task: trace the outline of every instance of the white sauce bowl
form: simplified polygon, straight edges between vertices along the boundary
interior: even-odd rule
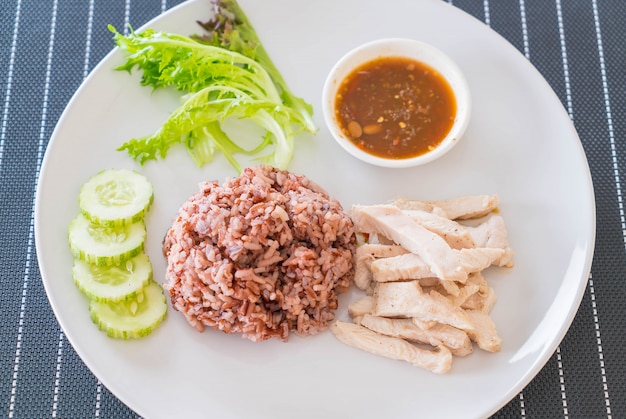
[[[469,87],[463,74],[455,62],[442,52],[431,45],[416,40],[396,38],[390,38],[373,41],[362,45],[350,51],[339,60],[331,70],[325,82],[322,95],[322,106],[325,121],[331,133],[340,146],[353,156],[367,163],[383,167],[402,168],[421,165],[432,161],[444,155],[456,145],[464,133],[468,125],[471,112],[471,103]],[[336,118],[335,105],[337,92],[345,78],[351,74],[354,69],[366,63],[384,57],[404,57],[423,63],[439,72],[442,77],[446,79],[452,90],[456,101],[456,115],[452,126],[445,138],[434,149],[416,157],[404,158],[386,158],[373,155],[361,149],[343,133]]]

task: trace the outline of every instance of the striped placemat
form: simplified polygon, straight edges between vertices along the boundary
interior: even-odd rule
[[[48,303],[38,269],[34,239],[34,201],[37,178],[49,138],[68,100],[93,68],[114,46],[107,25],[138,27],[182,0],[1,0],[0,5],[0,385],[1,415],[11,418],[127,418],[138,417],[99,382],[77,356],[58,325]],[[626,29],[626,4],[621,0],[449,0],[455,6],[466,11],[505,37],[535,65],[558,95],[578,131],[590,165],[596,194],[597,234],[595,257],[583,300],[570,331],[537,377],[493,417],[572,418],[626,417],[626,267],[625,244],[626,222],[621,188],[626,149],[624,134],[626,127]]]

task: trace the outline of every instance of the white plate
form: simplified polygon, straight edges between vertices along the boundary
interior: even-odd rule
[[[438,376],[403,363],[376,357],[339,343],[329,331],[314,337],[256,343],[210,330],[199,334],[172,309],[164,325],[149,337],[135,341],[113,341],[97,330],[88,317],[87,302],[71,281],[71,257],[67,244],[67,225],[78,212],[77,197],[80,185],[101,168],[138,168],[117,146],[130,138],[153,132],[178,103],[175,92],[154,93],[138,85],[138,76],[112,71],[123,59],[116,51],[105,58],[75,95],[58,124],[45,154],[36,201],[36,242],[43,281],[54,312],[73,347],[93,373],[121,400],[145,418],[200,417],[238,418],[373,417],[483,417],[495,412],[521,391],[547,361],[566,332],[579,305],[589,273],[595,237],[594,199],[589,170],[579,139],[563,107],[546,82],[517,50],[480,22],[441,1],[390,0],[383,5],[373,0],[267,0],[263,2],[240,0],[290,87],[315,106],[319,134],[299,138],[291,170],[308,175],[349,208],[353,203],[377,203],[399,196],[433,199],[473,194],[499,194],[517,264],[513,270],[492,269],[484,273],[495,288],[499,299],[492,313],[503,340],[502,352],[491,355],[478,350],[466,358],[455,360],[450,374]],[[414,38],[433,44],[449,54],[464,71],[472,91],[474,112],[465,139],[444,158],[420,168],[395,170],[366,165],[341,150],[324,127],[321,112],[321,90],[327,72],[344,53],[359,44],[382,37]],[[160,248],[162,238],[180,204],[196,190],[198,181],[235,175],[222,158],[199,171],[183,150],[175,151],[164,161],[151,162],[141,169],[155,185],[155,204],[148,218],[149,250],[157,280],[163,277],[165,265]],[[153,27],[186,34],[196,31],[195,20],[209,18],[208,0],[190,1],[149,23]],[[346,302],[357,295],[350,292],[341,299],[338,317],[347,319]]]

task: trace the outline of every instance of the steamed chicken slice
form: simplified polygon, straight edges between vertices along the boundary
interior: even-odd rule
[[[409,253],[396,256],[390,257],[373,261],[370,265],[373,280],[377,282],[390,282],[409,279],[418,279],[434,277],[439,277],[422,258],[422,257],[414,253]],[[489,248],[475,248],[469,249],[454,250],[457,261],[457,273],[461,273],[461,279],[456,280],[461,283],[466,282],[466,278],[472,273],[481,271],[490,266],[501,259],[505,251],[503,249]]]
[[[416,210],[411,210],[407,209],[402,211],[413,220],[427,229],[439,235],[454,249],[470,248],[477,247],[471,233],[472,227],[465,226],[457,222],[431,212]]]
[[[351,303],[348,307],[348,312],[351,317],[355,323],[359,323],[364,316],[373,312],[375,307],[375,302],[373,296],[367,295]]]
[[[355,269],[354,282],[357,287],[362,290],[367,290],[369,289],[372,277],[372,272],[369,266],[378,258],[386,258],[407,253],[407,251],[400,246],[396,245],[374,244],[367,243],[357,247],[355,258]]]
[[[434,277],[435,275],[421,257],[412,253],[405,254],[376,260],[371,263],[370,267],[372,275],[372,279],[377,282],[390,282],[408,279],[418,279]]]
[[[472,342],[467,333],[467,332],[449,325],[430,321],[426,322],[420,320],[416,318],[412,318],[411,321],[418,327],[424,330],[435,339],[440,341],[452,351],[455,356],[465,356],[473,352]]]
[[[431,351],[423,349],[402,339],[379,334],[359,325],[352,323],[336,321],[330,327],[335,336],[342,342],[348,345],[371,353],[389,358],[408,362],[415,366],[427,369],[435,373],[442,374],[450,371],[452,360],[452,355],[449,349],[444,346],[440,346],[436,349]]]
[[[458,250],[458,253],[460,269],[466,274],[466,278],[472,273],[479,272],[500,261],[505,253],[505,249],[497,248],[482,247],[480,248],[462,249]]]
[[[436,215],[450,219],[442,208],[438,207],[434,201],[414,200],[403,198],[398,198],[394,200],[389,204],[404,210],[418,211],[422,211],[432,213]]]
[[[473,325],[472,330],[466,330],[471,340],[477,343],[478,347],[486,351],[493,352],[498,352],[501,348],[501,339],[498,335],[494,322],[488,314],[482,311],[476,310],[465,310]]]
[[[488,220],[469,231],[477,247],[504,249],[504,252],[500,259],[493,262],[496,266],[513,267],[513,250],[509,247],[508,240],[508,236],[503,217],[496,215],[492,215]]]
[[[488,219],[476,226],[463,225],[458,222],[436,214],[425,211],[417,210],[403,210],[404,213],[408,215],[415,221],[429,230],[441,236],[453,249],[472,248],[499,248],[505,251],[501,259],[493,263],[499,266],[512,266],[513,251],[508,244],[507,231],[503,217],[496,215],[491,215]]]
[[[438,278],[445,280],[455,280],[464,281],[468,274],[459,268],[459,254],[447,244],[443,238],[415,222],[397,207],[386,205],[373,205],[371,206],[354,206],[352,210],[352,217],[358,231],[367,232],[381,233],[409,251],[420,256]]]
[[[465,302],[469,298],[474,295],[479,291],[479,286],[475,284],[465,284],[452,290],[454,292],[450,292],[450,286],[446,287],[447,283],[445,282],[439,286],[447,293],[446,296],[454,305],[462,307]]]
[[[410,319],[399,319],[382,317],[365,314],[360,321],[361,325],[375,332],[389,336],[400,338],[413,342],[428,344],[435,347],[443,345],[450,349],[452,355],[459,356],[465,356],[473,351],[471,341],[466,333],[450,326],[444,330],[438,327],[426,328],[421,327]]]
[[[436,201],[418,201],[403,199],[398,199],[392,202],[394,205],[403,209],[413,209],[428,210],[430,207],[430,212],[434,212],[440,215],[444,215],[451,220],[459,220],[477,218],[483,217],[496,209],[499,204],[499,197],[496,195],[475,195]]]
[[[424,293],[417,280],[405,282],[391,282],[378,284],[374,293],[375,307],[372,314],[384,317],[401,317],[410,318],[415,317],[423,321],[430,321],[448,324],[463,330],[470,330],[473,326],[468,316],[460,307],[455,305],[448,299],[436,291]]]
[[[493,307],[496,301],[496,295],[494,290],[487,282],[480,272],[478,272],[469,276],[465,286],[469,286],[473,285],[478,287],[478,290],[467,298],[461,305],[462,308],[468,310],[475,310],[482,311],[486,313],[489,313]]]

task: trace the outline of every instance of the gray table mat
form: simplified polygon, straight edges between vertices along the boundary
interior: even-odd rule
[[[61,112],[83,79],[113,46],[107,23],[120,28],[130,22],[135,28],[182,1],[173,0],[0,0],[0,397],[1,415],[11,418],[130,418],[138,416],[101,385],[77,356],[56,321],[45,294],[37,264],[34,240],[34,200],[37,178],[48,141]],[[567,335],[537,377],[497,413],[494,418],[573,418],[626,417],[626,359],[625,258],[626,226],[622,196],[622,171],[626,154],[624,131],[626,127],[626,48],[626,3],[622,0],[456,0],[450,2],[500,33],[535,65],[555,91],[575,124],[588,158],[596,193],[597,237],[593,265],[581,306]]]

